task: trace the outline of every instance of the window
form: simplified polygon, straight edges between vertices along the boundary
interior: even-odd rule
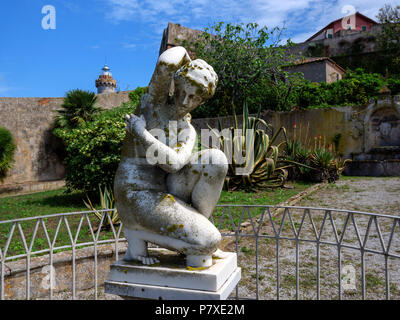
[[[333,38],[333,35],[332,34],[328,34],[328,38]]]
[[[362,31],[366,31],[367,30],[367,26],[362,26]]]

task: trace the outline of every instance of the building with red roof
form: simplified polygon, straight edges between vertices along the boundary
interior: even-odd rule
[[[333,21],[309,38],[305,42],[332,38],[350,34],[363,32],[367,32],[371,30],[371,26],[378,25],[378,23],[372,19],[358,12],[353,14]]]

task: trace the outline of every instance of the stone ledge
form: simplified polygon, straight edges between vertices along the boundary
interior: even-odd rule
[[[0,198],[3,197],[16,196],[20,195],[33,193],[45,191],[55,190],[61,188],[65,186],[65,180],[56,180],[54,181],[30,182],[26,183],[16,184],[8,184],[0,186]]]
[[[109,281],[105,281],[105,293],[121,296],[125,299],[144,299],[167,300],[226,300],[239,282],[241,278],[241,268],[236,268],[227,280],[217,292],[211,291],[187,289],[139,284],[125,283]]]
[[[222,259],[213,259],[213,265],[207,268],[190,268],[186,267],[185,258],[177,253],[164,249],[158,248],[149,250],[150,255],[156,257],[160,262],[159,264],[148,266],[135,262],[129,262],[120,260],[112,264],[110,268],[110,272],[109,281],[116,282],[160,286],[211,291],[217,292],[237,267],[237,257],[236,253],[226,252],[226,257]]]

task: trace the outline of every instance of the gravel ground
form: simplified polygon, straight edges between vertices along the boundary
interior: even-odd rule
[[[370,224],[365,249],[383,252],[379,234],[381,233],[385,249],[389,242],[394,219],[377,217],[378,231],[374,220],[367,215],[353,214],[354,220],[345,212],[331,211],[332,223],[328,214],[325,218],[326,210],[310,210],[310,215],[303,210],[292,209],[288,212],[278,214],[271,220],[266,217],[259,233],[261,237],[256,247],[255,238],[241,237],[239,244],[239,263],[242,268],[242,278],[239,288],[239,297],[255,298],[257,289],[256,277],[258,277],[258,299],[277,299],[277,293],[277,259],[276,255],[277,249],[276,240],[267,237],[274,237],[274,226],[277,231],[281,228],[281,237],[295,238],[295,231],[303,241],[298,242],[298,299],[317,299],[317,243],[303,240],[316,240],[310,216],[318,234],[323,226],[321,241],[330,242],[334,245],[321,244],[319,248],[320,274],[319,290],[321,299],[339,299],[339,277],[342,277],[342,284],[346,284],[343,274],[349,270],[354,273],[353,288],[341,288],[342,299],[362,299],[362,266],[364,261],[365,299],[386,299],[385,259],[383,254],[365,252],[363,261],[360,249],[340,247],[340,268],[339,264],[339,253],[334,226],[339,240],[343,236],[342,245],[360,248],[357,230],[362,244]],[[296,206],[328,208],[359,211],[396,216],[400,216],[400,177],[386,178],[345,177],[336,183],[327,185],[298,202]],[[296,242],[292,240],[280,240],[278,249],[279,267],[279,299],[296,299]],[[388,285],[391,299],[400,299],[400,258],[389,257],[387,262],[389,274]],[[396,224],[389,252],[400,256],[400,224]],[[226,250],[235,250],[235,243],[231,242],[224,245]],[[256,276],[255,257],[258,249],[258,273]],[[250,226],[247,231],[254,234]],[[344,228],[348,216],[349,220]]]

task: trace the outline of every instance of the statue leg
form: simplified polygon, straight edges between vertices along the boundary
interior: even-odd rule
[[[159,262],[159,260],[154,257],[148,256],[148,247],[147,242],[137,235],[137,231],[125,227],[124,231],[124,235],[128,242],[128,247],[125,255],[124,260],[130,261],[134,260],[139,261],[146,265],[151,265]]]
[[[217,149],[206,149],[192,156],[192,159],[198,159],[197,163],[192,162],[184,167],[183,169],[176,173],[169,174],[167,178],[167,187],[169,192],[189,203],[208,219],[212,213],[219,199],[220,195],[228,168],[228,164],[225,154],[221,151]]]
[[[129,193],[129,197],[128,201],[120,201],[118,205],[118,211],[125,228],[125,234],[128,240],[129,245],[128,252],[126,256],[126,260],[138,260],[145,264],[157,263],[156,259],[148,256],[146,242],[151,242],[163,247],[185,254],[187,257],[187,264],[195,267],[211,265],[212,261],[211,256],[216,250],[221,239],[221,236],[218,230],[206,217],[177,197],[165,192],[148,190],[150,191],[137,191]]]

